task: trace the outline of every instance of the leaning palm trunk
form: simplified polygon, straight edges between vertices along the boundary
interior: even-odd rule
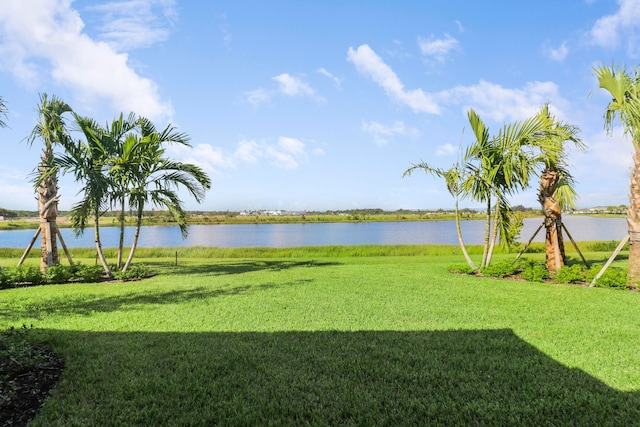
[[[637,287],[640,280],[640,145],[636,144],[636,150],[634,156],[634,167],[631,175],[630,194],[630,201],[627,213],[628,230],[630,238],[630,247],[628,269],[629,287]]]
[[[57,179],[55,174],[48,174],[50,161],[53,154],[50,147],[46,147],[43,152],[42,161],[41,165],[38,170],[40,176],[44,176],[38,187],[38,204],[40,220],[41,244],[41,258],[40,269],[44,274],[48,267],[59,264],[59,258],[57,246],[57,205],[58,201],[57,190]]]
[[[96,248],[98,257],[105,272],[108,278],[113,278],[113,275],[107,262],[103,252],[100,238],[99,225],[99,213],[97,210],[95,213],[95,221],[94,225],[95,239]]]
[[[467,263],[472,269],[476,270],[476,266],[471,259],[466,249],[463,239],[461,228],[459,210],[459,205],[456,197],[455,207],[455,211],[456,229],[460,246],[464,256]]]
[[[487,262],[489,249],[489,245],[491,236],[491,199],[489,198],[487,202],[486,220],[485,235],[482,260],[480,268],[488,266]]]
[[[117,257],[117,269],[122,269],[122,261],[124,244],[125,222],[125,201],[123,196],[121,201],[120,218],[120,224],[119,241]]]
[[[566,258],[562,233],[562,223],[561,208],[554,196],[560,177],[559,173],[551,168],[546,168],[541,175],[538,199],[541,204],[544,216],[544,224],[546,232],[545,242],[546,262],[547,271],[555,272],[566,264]]]
[[[122,272],[126,272],[130,266],[134,257],[135,250],[136,250],[141,229],[142,223],[143,207],[139,206],[137,215],[137,219],[135,232],[130,252],[127,260],[123,268],[122,267]]]
[[[494,213],[495,215],[494,221],[493,228],[491,236],[491,242],[487,253],[486,262],[485,266],[489,266],[491,263],[492,257],[497,239],[499,233],[498,232],[500,221],[499,215],[500,213],[497,205]]]

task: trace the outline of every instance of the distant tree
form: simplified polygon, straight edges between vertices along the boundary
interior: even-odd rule
[[[40,104],[38,108],[38,121],[28,138],[29,144],[33,144],[35,140],[40,139],[43,143],[42,155],[34,182],[36,188],[40,220],[41,248],[41,259],[40,268],[42,272],[46,272],[47,268],[60,263],[57,245],[58,190],[58,183],[57,171],[53,170],[54,150],[55,145],[67,145],[70,141],[63,115],[72,112],[71,107],[63,101],[55,96],[50,97],[45,93],[40,96]]]
[[[595,75],[598,79],[599,87],[607,91],[613,97],[606,106],[604,119],[607,131],[611,132],[618,121],[623,125],[625,134],[631,136],[634,151],[629,196],[630,200],[627,210],[627,220],[630,243],[628,266],[629,285],[636,287],[640,281],[640,94],[640,70],[635,67],[631,71],[623,67],[617,67],[602,65],[594,68]]]

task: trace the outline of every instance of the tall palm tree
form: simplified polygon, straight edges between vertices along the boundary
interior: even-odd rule
[[[463,184],[464,192],[474,200],[487,203],[485,241],[481,268],[490,265],[496,241],[499,235],[503,244],[509,246],[514,235],[511,229],[517,225],[516,218],[510,207],[508,198],[529,185],[529,181],[534,171],[534,165],[531,154],[526,148],[532,141],[544,134],[546,123],[537,116],[504,125],[496,136],[490,138],[488,129],[474,110],[470,109],[468,116],[476,141],[468,147],[464,157],[465,167],[469,172]],[[492,206],[495,201],[495,209],[492,215]]]
[[[106,136],[109,140],[110,153],[108,154],[108,158],[105,162],[105,166],[111,180],[111,188],[109,193],[111,203],[118,206],[120,231],[117,258],[117,267],[119,270],[122,266],[122,261],[124,242],[126,200],[131,182],[131,169],[137,161],[131,149],[132,144],[130,141],[133,136],[131,133],[138,125],[138,118],[131,112],[126,120],[122,114],[109,125],[105,128],[107,132]]]
[[[131,150],[136,158],[135,169],[132,174],[132,187],[129,192],[131,206],[136,209],[136,228],[130,253],[122,271],[126,271],[131,265],[137,245],[142,225],[143,212],[146,205],[150,203],[154,206],[166,207],[175,219],[179,226],[183,237],[187,237],[188,229],[187,216],[182,203],[176,190],[182,186],[199,204],[204,198],[205,192],[211,188],[211,181],[205,172],[197,166],[172,160],[164,157],[165,150],[164,145],[168,143],[176,143],[189,146],[189,138],[186,134],[178,132],[173,126],[169,125],[162,131],[157,131],[153,123],[145,118],[140,118],[140,125],[141,133],[130,140]]]
[[[69,137],[63,115],[73,111],[70,106],[55,96],[50,97],[45,93],[40,96],[40,104],[38,108],[38,122],[30,134],[28,141],[31,145],[37,139],[41,139],[43,143],[43,149],[40,162],[34,182],[36,187],[39,213],[41,223],[39,231],[41,235],[41,259],[40,268],[42,272],[46,272],[47,267],[60,264],[56,239],[57,231],[58,196],[57,173],[51,170],[54,157],[54,145],[58,144],[67,145]]]
[[[76,180],[84,185],[79,192],[83,194],[82,200],[74,205],[71,212],[71,219],[74,232],[80,234],[84,232],[89,220],[93,217],[96,249],[98,257],[108,278],[114,277],[104,255],[101,243],[99,219],[109,206],[109,191],[112,186],[110,178],[105,171],[107,162],[115,150],[108,130],[101,127],[92,119],[73,113],[75,124],[85,139],[74,142],[70,140],[64,146],[64,152],[54,158],[54,164],[57,169],[61,169],[64,173],[71,172]]]
[[[562,210],[567,207],[574,207],[576,196],[573,178],[568,169],[566,143],[571,142],[579,149],[584,150],[585,146],[578,136],[580,129],[573,125],[559,121],[550,113],[548,104],[545,104],[538,113],[541,119],[547,122],[547,130],[543,136],[532,141],[532,148],[538,152],[535,162],[540,164],[541,169],[539,181],[538,200],[541,205],[545,219],[544,224],[545,228],[546,268],[553,273],[566,264],[566,258],[562,230]]]
[[[605,110],[605,126],[608,132],[611,132],[618,121],[623,125],[625,133],[630,136],[634,147],[633,166],[630,182],[629,205],[627,209],[627,220],[630,243],[628,270],[629,286],[636,287],[640,281],[640,92],[640,70],[634,67],[631,71],[623,67],[618,67],[602,65],[594,68],[595,75],[598,79],[599,87],[606,90],[612,97]]]

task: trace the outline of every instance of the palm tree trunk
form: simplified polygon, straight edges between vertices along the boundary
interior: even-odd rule
[[[143,205],[138,208],[136,227],[131,249],[127,260],[121,272],[126,272],[130,266],[132,262],[137,245],[141,229],[142,221],[143,209]]]
[[[492,256],[495,246],[498,234],[499,217],[499,213],[498,208],[496,205],[495,215],[492,234],[491,237],[491,243],[487,254],[486,265],[484,266],[489,266],[491,262]]]
[[[489,244],[491,231],[491,198],[488,198],[487,204],[486,219],[485,239],[484,242],[483,254],[481,264],[481,268],[486,267],[486,264],[488,253]]]
[[[122,262],[124,242],[125,222],[125,201],[124,196],[121,201],[120,218],[120,225],[119,242],[117,258],[117,266],[118,270],[122,268]]]
[[[545,219],[544,222],[546,232],[545,242],[546,264],[547,270],[553,273],[566,264],[566,258],[562,233],[562,222],[561,209],[554,196],[555,191],[559,180],[559,176],[558,172],[550,168],[546,168],[541,175],[539,188],[538,199],[541,204]]]
[[[96,209],[95,216],[94,230],[95,232],[95,241],[97,253],[104,270],[110,280],[114,277],[107,262],[102,249],[100,237],[99,226],[99,213]]]
[[[628,265],[628,286],[637,288],[640,281],[640,144],[636,144],[636,150],[634,156],[634,165],[631,176],[630,193],[630,201],[627,213],[628,230],[630,238],[630,247]]]
[[[466,249],[463,239],[461,229],[459,211],[458,199],[456,197],[455,208],[456,229],[460,246],[466,261],[472,269],[476,270],[476,266],[471,259]]]
[[[40,269],[44,274],[48,267],[59,264],[59,259],[56,236],[57,236],[57,205],[58,201],[57,192],[57,180],[54,175],[50,175],[41,182],[38,188],[38,204],[40,220],[41,234],[41,258]],[[53,155],[50,148],[45,147],[42,157],[41,165],[39,169],[40,176],[45,175],[49,169],[48,165]]]

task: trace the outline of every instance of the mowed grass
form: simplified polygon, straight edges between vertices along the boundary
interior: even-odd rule
[[[449,273],[446,266],[463,261],[440,247],[429,255],[390,255],[378,247],[378,256],[356,247],[350,255],[305,249],[279,257],[228,258],[178,258],[149,258],[142,260],[160,274],[139,282],[56,285],[0,291],[0,321],[3,327],[34,324],[34,338],[46,343],[66,359],[66,371],[34,425],[337,425],[635,425],[640,419],[640,293],[636,292],[458,276]],[[602,262],[608,254],[591,252],[587,257]]]

